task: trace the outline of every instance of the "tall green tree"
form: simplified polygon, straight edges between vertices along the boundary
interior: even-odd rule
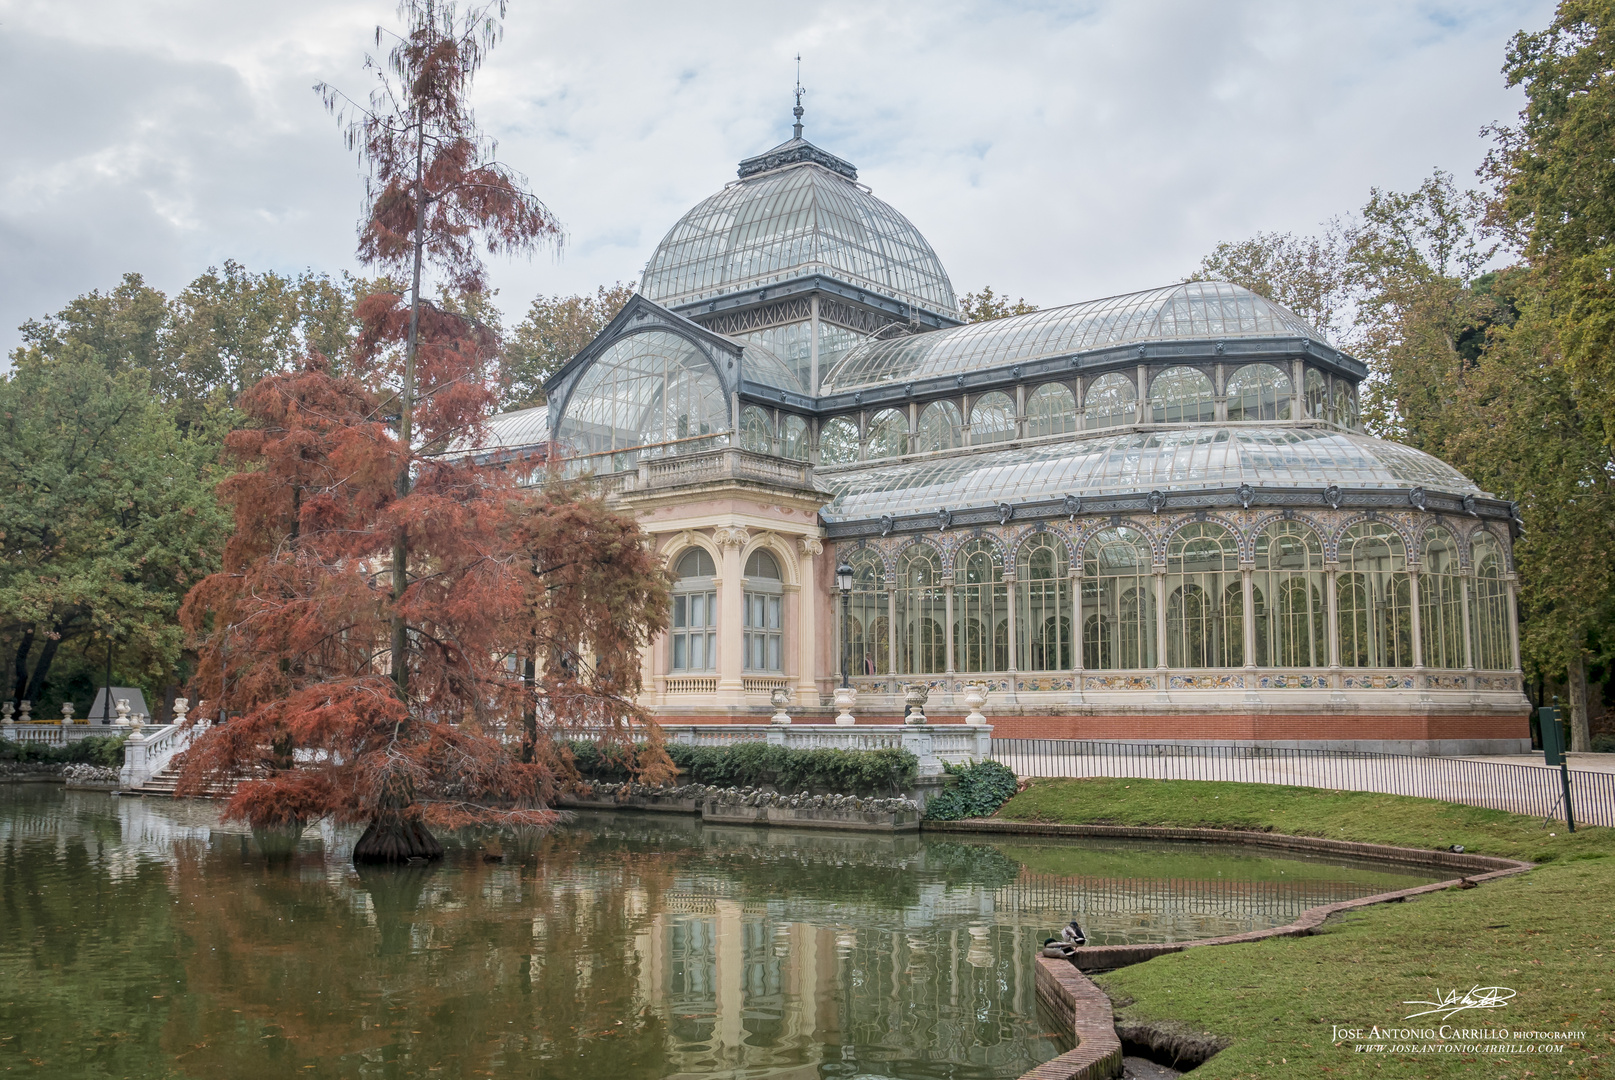
[[[1201,262],[1188,281],[1215,280],[1239,284],[1288,307],[1330,338],[1338,338],[1349,329],[1350,303],[1342,225],[1331,220],[1317,236],[1298,236],[1292,233],[1259,233],[1245,240],[1220,242]]]
[[[93,358],[25,364],[0,380],[0,537],[6,556],[0,560],[0,631],[11,655],[11,700],[40,702],[63,646],[82,648],[94,642],[116,642],[122,668],[161,677],[178,660],[182,643],[175,616],[186,589],[212,569],[228,525],[210,493],[215,446],[181,434],[168,408],[152,394],[147,373],[138,369],[110,370]]]
[[[593,294],[538,296],[532,301],[524,318],[507,338],[502,355],[502,408],[516,409],[544,403],[543,384],[602,331],[633,295],[633,284],[617,282],[609,286],[599,286]]]

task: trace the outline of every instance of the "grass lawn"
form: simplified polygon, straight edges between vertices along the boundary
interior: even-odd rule
[[[1432,849],[1461,843],[1468,851],[1526,859],[1543,864],[1525,875],[1359,911],[1330,921],[1321,935],[1189,950],[1095,977],[1126,1019],[1166,1022],[1232,1039],[1232,1044],[1195,1072],[1195,1077],[1615,1077],[1615,829],[1585,828],[1570,836],[1562,825],[1500,812],[1397,796],[1216,782],[1095,779],[1037,781],[999,810],[998,818],[1023,821],[1249,829]],[[1584,1032],[1558,1053],[1393,1053],[1402,1038],[1385,1039],[1382,1052],[1359,1052],[1374,1024],[1382,1028],[1435,1027]],[[1517,994],[1505,1007],[1405,1020],[1421,1006],[1402,1004],[1447,991],[1463,993],[1476,985],[1509,987]],[[1336,1038],[1336,1027],[1363,1030],[1359,1038]],[[1442,1039],[1419,1038],[1415,1046],[1440,1046]]]

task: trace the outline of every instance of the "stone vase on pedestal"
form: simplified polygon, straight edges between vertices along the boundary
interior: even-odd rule
[[[923,707],[928,699],[928,688],[922,684],[910,684],[905,687],[904,700],[909,709],[905,718],[906,724],[922,725],[929,722],[923,712]]]
[[[856,701],[856,689],[850,687],[837,687],[834,691],[834,703],[839,711],[834,721],[837,726],[853,726],[856,722],[851,710]]]
[[[770,719],[772,724],[784,726],[791,724],[791,719],[786,710],[786,706],[792,696],[787,688],[776,688],[771,692],[770,699],[775,708],[775,712]]]
[[[967,725],[982,726],[986,724],[986,718],[982,710],[987,698],[987,690],[979,684],[970,684],[965,689],[963,697],[969,711],[964,721]]]

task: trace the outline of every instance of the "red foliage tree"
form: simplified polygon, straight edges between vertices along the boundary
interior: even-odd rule
[[[618,743],[649,736],[648,773],[666,772],[655,729],[631,704],[639,688],[638,649],[667,619],[665,580],[634,524],[563,484],[532,494],[518,490],[510,473],[469,453],[497,399],[495,334],[476,320],[422,299],[422,263],[432,262],[463,310],[475,311],[482,270],[471,240],[480,235],[493,249],[519,249],[559,235],[552,217],[481,149],[463,94],[498,26],[485,7],[456,22],[453,9],[405,0],[412,31],[391,53],[392,74],[348,131],[375,170],[360,255],[388,270],[411,267],[409,295],[373,294],[357,310],[364,327],[348,379],[336,377],[316,354],[299,370],[267,378],[240,399],[250,424],[228,438],[226,454],[246,468],[220,486],[236,524],[220,570],[189,593],[180,616],[201,654],[193,692],[207,702],[198,719],[229,718],[197,740],[182,771],[181,792],[243,776],[227,812],[260,827],[294,827],[322,816],[368,824],[354,859],[385,862],[442,854],[428,827],[497,822],[539,826],[554,818],[546,806],[569,761],[559,736],[584,723]]]

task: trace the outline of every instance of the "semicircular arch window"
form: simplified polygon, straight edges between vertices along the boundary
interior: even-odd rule
[[[1137,416],[1137,394],[1132,380],[1124,373],[1112,372],[1100,376],[1089,385],[1084,400],[1083,425],[1087,430],[1134,423]]]
[[[1077,429],[1076,402],[1074,394],[1067,386],[1059,383],[1049,383],[1038,387],[1027,399],[1026,438],[1034,438],[1073,432]]]
[[[1323,373],[1314,368],[1309,368],[1305,371],[1303,404],[1307,419],[1324,420],[1329,419],[1329,397],[1327,380]]]
[[[763,409],[754,405],[748,405],[741,410],[741,433],[740,440],[742,448],[755,453],[764,454],[772,453],[772,427],[768,413]]]
[[[1069,554],[1065,543],[1054,534],[1043,532],[1030,537],[1021,547],[1017,556],[1018,651],[1020,669],[1025,670],[1070,670],[1072,655],[1072,614]]]
[[[1156,612],[1151,547],[1142,532],[1129,526],[1118,526],[1102,530],[1091,538],[1084,549],[1082,588],[1083,644],[1084,668],[1100,670],[1153,668],[1156,662]]]
[[[1254,548],[1253,598],[1256,618],[1256,664],[1260,667],[1327,667],[1326,608],[1326,588],[1321,540],[1313,530],[1297,521],[1285,520],[1272,523],[1256,537]]]
[[[1167,608],[1167,666],[1197,668],[1235,667],[1243,665],[1243,594],[1236,541],[1225,527],[1209,523],[1192,523],[1179,530],[1168,543],[1165,584]]]
[[[1334,388],[1333,419],[1337,424],[1350,429],[1357,429],[1359,422],[1358,404],[1355,388],[1342,380],[1337,379]]]
[[[1227,417],[1229,421],[1257,421],[1290,420],[1292,407],[1292,380],[1280,367],[1266,363],[1244,365],[1233,373],[1227,384]]]
[[[1215,394],[1210,378],[1196,368],[1180,366],[1166,369],[1155,375],[1150,384],[1149,401],[1152,423],[1188,423],[1209,422],[1215,419]]]
[[[1383,522],[1364,522],[1348,527],[1339,544],[1337,588],[1337,628],[1340,664],[1347,667],[1395,668],[1412,666],[1411,589],[1403,541],[1394,528]]]
[[[781,453],[785,458],[803,461],[809,460],[809,446],[808,425],[800,416],[786,415],[781,425]]]
[[[1454,669],[1466,667],[1463,633],[1463,616],[1465,573],[1460,567],[1457,541],[1447,529],[1436,525],[1426,531],[1419,584],[1422,661],[1427,668]]]
[[[919,416],[914,450],[921,453],[956,448],[963,445],[962,420],[958,406],[951,400],[938,400],[926,405]]]
[[[890,632],[888,598],[883,564],[875,554],[867,550],[858,550],[849,557],[848,564],[853,568],[853,588],[850,596],[848,632],[851,674],[882,675],[889,673],[890,653]]]
[[[820,431],[819,458],[821,464],[830,465],[857,462],[859,454],[859,443],[857,425],[848,417],[835,417],[825,423]]]
[[[897,648],[898,669],[900,674],[922,674],[943,672],[947,645],[943,628],[946,618],[946,605],[943,574],[939,553],[928,545],[916,543],[904,550],[899,557],[895,596],[898,641]]]
[[[715,564],[711,554],[702,548],[694,547],[681,556],[675,567],[668,640],[670,670],[681,673],[714,671],[716,667],[716,640],[717,622]]]
[[[598,454],[639,448],[643,456],[706,449],[726,438],[730,428],[726,397],[715,369],[697,347],[680,336],[662,331],[648,331],[619,340],[589,364],[567,402],[556,436],[572,455]],[[628,468],[632,461],[622,461],[619,467]]]
[[[970,441],[973,446],[1014,439],[1015,431],[1015,408],[1013,400],[1005,393],[994,391],[980,396],[971,407],[970,422],[971,430]]]
[[[901,456],[906,452],[908,430],[906,417],[902,411],[895,409],[883,409],[873,415],[869,422],[869,434],[866,458],[872,459]]]
[[[1495,536],[1480,530],[1471,536],[1471,550],[1475,581],[1471,615],[1475,667],[1482,670],[1508,670],[1514,668],[1509,620],[1508,589],[1503,549]]]

